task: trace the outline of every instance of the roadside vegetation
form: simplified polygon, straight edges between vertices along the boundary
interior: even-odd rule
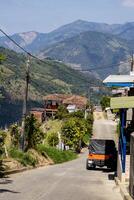
[[[110,97],[108,96],[103,96],[100,102],[102,108],[104,111],[106,107],[110,107]]]
[[[8,158],[14,160],[19,163],[21,167],[25,167],[30,166],[34,167],[45,164],[50,164],[54,163],[56,164],[68,161],[77,158],[77,154],[82,150],[80,149],[88,145],[92,132],[93,117],[91,112],[87,113],[83,111],[78,111],[73,113],[69,113],[64,106],[60,106],[56,115],[54,119],[50,119],[42,124],[40,124],[36,118],[32,115],[26,116],[25,127],[25,149],[23,152],[21,149],[21,126],[17,124],[12,124],[9,129],[4,131],[2,129],[0,132],[0,149],[1,167],[2,165],[2,161]],[[11,166],[7,166],[9,170]]]
[[[61,163],[72,160],[77,158],[77,154],[74,152],[70,150],[64,151],[57,149],[54,147],[42,145],[39,145],[37,148],[38,152],[42,154],[43,155],[47,154],[53,161],[56,164]]]

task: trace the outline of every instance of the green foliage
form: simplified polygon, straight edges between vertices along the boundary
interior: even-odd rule
[[[84,117],[84,111],[80,110],[78,110],[78,111],[70,113],[69,116],[72,117],[76,117],[80,119],[83,119]]]
[[[27,116],[25,123],[25,131],[27,144],[26,149],[35,148],[36,146],[37,145],[42,143],[44,138],[44,134],[42,130],[40,129],[40,125],[36,119],[33,114],[29,116]]]
[[[120,129],[121,125],[119,121],[116,128],[117,135],[119,136],[120,134]]]
[[[10,149],[9,153],[11,157],[15,159],[23,165],[26,166],[30,165],[28,166],[35,166],[37,163],[38,161],[34,158],[36,157],[31,156],[33,155],[27,152],[25,153],[15,148],[11,148],[13,149]]]
[[[3,164],[3,157],[5,152],[4,143],[5,145],[6,133],[2,130],[0,130],[0,178],[4,177],[5,167]]]
[[[6,60],[6,56],[4,54],[0,53],[0,64],[2,64],[2,62]]]
[[[46,140],[48,144],[49,145],[54,147],[54,146],[58,145],[59,142],[58,133],[54,132],[49,132],[47,135]]]
[[[87,119],[84,119],[84,111],[76,111],[78,112],[70,113],[68,116],[68,118],[63,125],[62,130],[62,137],[66,145],[70,146],[70,148],[74,148],[77,152],[77,149],[79,152],[81,145],[83,145],[89,143],[89,138],[90,138],[92,134],[93,116],[90,112],[90,114],[88,114]]]
[[[87,130],[85,126],[84,121],[77,118],[71,118],[67,120],[64,124],[62,128],[62,136],[65,144],[76,150],[79,149],[80,142],[83,138],[84,134],[88,131]]]
[[[10,126],[10,127],[11,141],[13,146],[17,148],[19,147],[20,137],[20,132],[19,128],[17,124],[14,124]]]
[[[103,110],[107,107],[110,107],[110,97],[107,96],[103,96],[100,102],[101,105]]]
[[[5,132],[2,130],[0,130],[0,157],[2,157],[5,151],[4,147],[6,136],[6,132]]]
[[[43,145],[39,145],[37,148],[39,153],[40,152],[42,155],[47,154],[54,162],[55,163],[62,163],[67,161],[72,160],[77,158],[77,155],[73,152],[69,150],[70,151],[62,151],[52,147],[47,147]]]
[[[60,120],[61,120],[67,117],[68,115],[68,111],[64,105],[60,105],[58,108],[58,110],[55,117],[56,118]]]

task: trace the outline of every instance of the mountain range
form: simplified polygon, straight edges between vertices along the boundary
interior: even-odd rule
[[[69,38],[71,38],[83,32],[92,31],[104,33],[107,33],[115,35],[124,39],[130,40],[134,40],[134,22],[131,22],[123,24],[114,24],[110,25],[105,23],[101,23],[89,22],[81,20],[77,20],[77,21],[71,23],[63,26],[49,33],[40,33],[33,31],[26,32],[22,33],[17,33],[11,36],[12,40],[13,39],[28,50],[34,52],[32,53],[38,52],[42,49],[46,47]],[[8,48],[19,51],[12,43],[11,41],[4,36],[0,38],[0,45],[5,47]]]
[[[87,69],[87,71],[98,67],[103,69],[100,70],[94,70],[94,73],[102,79],[106,77],[110,73],[118,73],[119,68],[116,64],[127,59],[131,53],[133,49],[134,39],[134,22],[122,24],[114,24],[110,25],[105,23],[99,23],[89,22],[81,20],[76,21],[71,23],[63,26],[49,33],[40,33],[33,31],[22,33],[18,33],[11,36],[16,42],[30,52],[37,55],[43,59],[47,57],[64,62],[70,66],[76,68],[78,68],[83,71],[83,70]],[[12,49],[18,52],[22,52],[8,39],[4,36],[0,38],[0,46],[7,48]],[[113,64],[115,67],[111,67]],[[120,69],[121,72],[121,66]]]

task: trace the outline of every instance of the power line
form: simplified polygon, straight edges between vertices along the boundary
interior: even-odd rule
[[[30,55],[32,54],[27,51],[14,40],[6,33],[1,29],[0,30],[1,34],[2,33],[11,41],[18,47],[23,51],[30,56],[32,56]]]
[[[86,69],[76,70],[79,71],[86,71],[84,72],[88,71],[101,70],[102,69],[116,67],[118,66],[122,63],[116,63],[111,65],[100,67],[96,67],[89,69],[88,68]],[[126,64],[130,62],[125,60],[121,62],[123,62],[123,64]],[[126,62],[125,63],[125,61],[126,61]]]
[[[3,34],[11,41],[19,48],[24,52],[30,56],[31,57],[41,62],[41,63],[45,63],[45,64],[47,63],[43,60],[32,54],[26,50],[26,49],[21,46],[13,39],[4,31],[1,29],[0,28],[0,32]],[[116,63],[114,64],[113,64],[109,66],[97,67],[89,69],[77,70],[78,71],[88,71],[91,72],[89,71],[100,70],[106,68],[116,67],[120,65],[122,63]],[[129,62],[125,60],[121,62],[125,63],[124,64]]]

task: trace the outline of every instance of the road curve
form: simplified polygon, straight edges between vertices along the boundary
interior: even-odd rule
[[[109,180],[112,178],[113,174],[100,170],[88,171],[85,166],[87,151],[86,153],[82,153],[78,159],[62,164],[45,167],[28,171],[10,176],[10,178],[0,180],[0,200],[121,200],[121,196],[120,196],[118,187],[115,184],[113,180]]]

